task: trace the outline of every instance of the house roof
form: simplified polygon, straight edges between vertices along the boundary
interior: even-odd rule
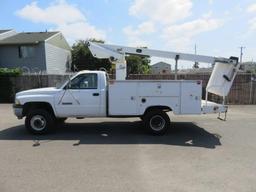
[[[169,66],[172,65],[164,62],[163,62],[160,62],[156,63],[150,66],[154,66],[163,65]]]
[[[13,31],[9,29],[5,30],[0,30],[0,34],[5,33],[9,31]]]
[[[48,39],[56,34],[60,33],[58,32],[27,32],[23,33],[19,33],[15,35],[9,37],[2,40],[0,40],[0,45],[7,45],[24,44],[36,44],[40,42],[44,41]]]

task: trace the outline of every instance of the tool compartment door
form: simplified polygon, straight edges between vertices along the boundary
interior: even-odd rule
[[[181,114],[201,114],[201,106],[202,88],[202,82],[200,81],[185,81],[181,83]]]
[[[109,85],[109,115],[112,116],[116,116],[120,115],[121,116],[130,116],[137,115],[137,84],[136,82],[122,81],[111,81]]]

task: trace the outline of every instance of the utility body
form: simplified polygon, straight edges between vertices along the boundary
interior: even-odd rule
[[[28,90],[17,93],[15,98],[14,111],[15,115],[20,119],[26,117],[25,123],[26,127],[30,132],[38,134],[46,133],[56,126],[56,122],[60,123],[65,121],[66,118],[105,117],[140,117],[150,132],[157,134],[163,134],[170,125],[170,121],[169,117],[166,113],[170,111],[177,115],[184,115],[216,113],[226,113],[228,108],[224,103],[220,104],[208,101],[202,100],[202,80],[125,80],[123,79],[125,65],[124,54],[119,52],[123,47],[105,47],[108,45],[92,44],[88,45],[94,57],[108,58],[113,62],[119,62],[119,66],[124,65],[120,69],[119,80],[109,80],[107,73],[102,71],[82,71],[76,74],[59,88],[45,88]],[[224,59],[221,60],[205,56],[193,56],[193,60],[208,59],[211,61],[217,61],[207,87],[207,96],[209,91],[224,98],[228,93],[238,69],[239,65],[236,58]],[[140,49],[138,54],[151,56],[152,54],[146,54]],[[138,48],[129,48],[131,53]],[[156,54],[154,50],[146,50]],[[179,59],[185,56],[180,54]]]

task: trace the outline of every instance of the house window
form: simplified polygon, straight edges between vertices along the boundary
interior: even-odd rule
[[[33,57],[35,53],[35,48],[32,46],[19,46],[18,49],[19,58],[26,58]]]

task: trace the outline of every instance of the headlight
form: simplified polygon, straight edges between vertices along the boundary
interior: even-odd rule
[[[17,99],[15,99],[15,105],[20,105],[21,104],[19,100]]]

